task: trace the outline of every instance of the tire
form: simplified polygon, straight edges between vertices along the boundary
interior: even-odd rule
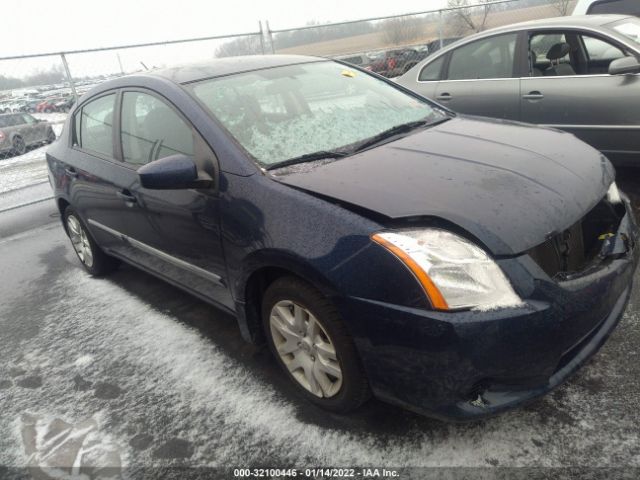
[[[71,241],[74,250],[84,268],[93,276],[103,276],[115,270],[119,264],[118,260],[104,253],[97,245],[78,214],[70,205],[65,209],[63,217],[65,229]]]
[[[49,129],[47,132],[47,136],[46,143],[49,144],[53,143],[56,139],[56,136],[54,131],[52,130],[54,129]]]
[[[51,113],[53,112],[52,108],[48,107],[47,106],[44,110],[44,113]]]
[[[15,155],[23,155],[26,151],[26,145],[23,139],[19,136],[15,136],[12,141],[13,151]]]
[[[282,277],[273,282],[267,289],[263,297],[262,310],[263,326],[269,347],[277,361],[296,387],[297,391],[310,401],[324,409],[335,412],[344,413],[354,410],[369,398],[370,392],[367,380],[353,341],[333,304],[314,287],[294,277]]]

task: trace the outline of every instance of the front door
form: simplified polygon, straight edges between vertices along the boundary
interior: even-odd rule
[[[611,62],[630,53],[610,40],[577,30],[568,31],[535,31],[530,33],[531,76],[522,78],[522,121],[550,126],[568,131],[604,153],[609,159],[618,164],[637,163],[640,158],[640,75],[608,75],[608,67]],[[554,58],[567,51],[561,58]]]
[[[128,226],[125,233],[131,239],[130,246],[137,262],[165,276],[169,279],[225,306],[233,308],[233,301],[225,282],[226,270],[221,243],[217,193],[213,190],[180,189],[172,190],[155,190],[143,188],[137,181],[131,188],[131,194],[136,198],[136,207],[144,214],[144,221]],[[193,157],[200,170],[214,174],[214,154],[182,114],[175,109],[166,99],[145,90],[123,91],[120,124],[122,156],[125,165],[134,170],[147,163],[177,154],[182,154]]]

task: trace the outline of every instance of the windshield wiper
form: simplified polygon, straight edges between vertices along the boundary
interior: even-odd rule
[[[444,122],[453,117],[448,116],[434,121],[421,120],[410,122],[398,125],[386,130],[355,145],[351,153],[356,153],[376,145],[383,141],[403,133],[408,133],[411,131],[424,126],[433,126]]]
[[[348,152],[336,150],[334,151],[318,151],[306,154],[273,164],[265,167],[266,170],[270,170],[307,162],[317,160],[341,158],[349,155],[353,152]]]

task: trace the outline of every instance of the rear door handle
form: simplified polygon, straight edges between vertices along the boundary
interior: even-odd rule
[[[124,191],[120,191],[116,192],[116,195],[120,198],[129,203],[136,203],[137,201],[136,197],[126,190],[122,190]]]
[[[77,178],[78,176],[78,172],[72,167],[68,167],[64,169],[67,175],[73,178]]]
[[[442,101],[448,101],[452,99],[452,96],[448,93],[445,92],[437,96],[436,99]]]
[[[544,95],[539,91],[532,91],[527,94],[523,95],[523,99],[532,100],[539,100],[544,98]]]

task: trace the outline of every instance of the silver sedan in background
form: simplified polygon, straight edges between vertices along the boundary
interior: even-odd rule
[[[398,83],[461,113],[528,122],[566,130],[598,149],[617,165],[640,165],[640,18],[616,15],[589,15],[538,20],[493,29],[462,39],[423,61],[397,79]]]

